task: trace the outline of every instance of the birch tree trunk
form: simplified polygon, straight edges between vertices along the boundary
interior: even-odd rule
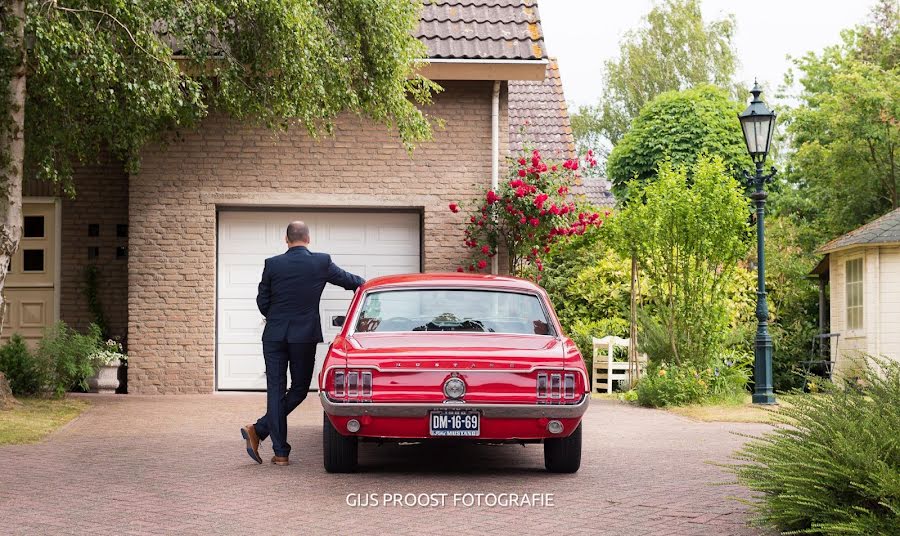
[[[6,0],[0,12],[3,16],[2,38],[2,46],[15,56],[6,85],[6,91],[3,97],[6,101],[0,108],[5,116],[0,118],[0,180],[0,332],[2,332],[2,322],[5,309],[4,288],[10,260],[17,250],[22,233],[22,193],[24,154],[24,123],[26,80],[26,62],[24,37],[25,15],[25,0]]]

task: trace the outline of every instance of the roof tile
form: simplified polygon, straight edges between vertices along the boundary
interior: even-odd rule
[[[424,5],[420,24],[415,35],[428,47],[428,57],[434,59],[493,59],[538,60],[547,58],[536,0],[424,0]]]
[[[858,245],[900,243],[900,209],[896,209],[877,219],[827,243],[818,249],[818,253],[827,253],[848,247]]]

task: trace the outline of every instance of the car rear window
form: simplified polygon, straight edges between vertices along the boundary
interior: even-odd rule
[[[555,335],[540,298],[533,294],[501,291],[448,289],[377,290],[366,295],[355,327],[356,332],[458,331],[519,334]]]

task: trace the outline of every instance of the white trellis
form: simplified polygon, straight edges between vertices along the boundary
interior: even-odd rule
[[[631,384],[631,367],[629,362],[618,362],[614,360],[614,352],[617,347],[629,348],[631,342],[629,338],[622,338],[614,336],[608,336],[601,338],[592,338],[593,354],[592,377],[592,392],[598,393],[603,392],[611,393],[613,381],[624,380]],[[637,368],[638,376],[646,371],[647,354],[637,354],[638,364]]]

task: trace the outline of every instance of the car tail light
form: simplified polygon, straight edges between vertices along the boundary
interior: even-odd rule
[[[358,395],[358,388],[359,372],[353,371],[347,373],[348,396],[352,397]]]
[[[544,403],[571,403],[577,400],[576,381],[577,373],[573,372],[558,371],[542,371],[537,373],[536,378],[536,388],[538,401]]]
[[[575,377],[574,373],[566,373],[564,376],[564,399],[575,399]]]
[[[345,396],[345,375],[344,371],[335,371],[334,376],[334,395],[340,397]]]
[[[362,396],[372,396],[372,372],[362,372],[361,393]]]
[[[548,396],[548,378],[547,373],[542,373],[537,374],[537,397],[540,399],[546,399]]]
[[[331,391],[334,398],[338,398],[353,402],[371,398],[373,391],[373,372],[369,370],[351,370],[335,370],[332,377],[333,383]]]

